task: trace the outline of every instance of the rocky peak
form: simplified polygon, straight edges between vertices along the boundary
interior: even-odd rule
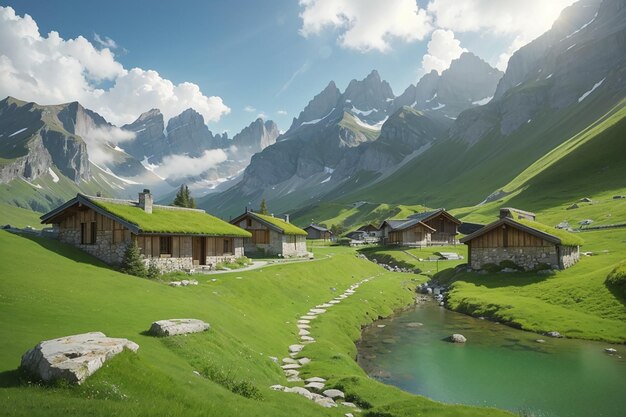
[[[477,56],[470,52],[465,52],[458,58],[453,60],[449,68],[442,72],[438,86],[438,94],[439,102],[448,105],[465,102],[475,103],[493,97],[498,83],[503,76],[502,72],[492,67],[486,62]]]
[[[233,144],[239,148],[245,148],[251,153],[257,153],[276,142],[279,133],[277,125],[273,121],[269,120],[264,122],[262,118],[258,118],[239,133],[233,137]]]
[[[201,155],[204,151],[215,147],[212,134],[205,123],[203,116],[193,109],[189,108],[178,115],[169,120],[167,126],[167,139],[171,154],[185,154],[197,157]]]
[[[330,81],[328,85],[318,94],[311,100],[299,115],[298,118],[294,118],[291,128],[295,128],[306,122],[321,119],[329,115],[336,106],[341,94],[334,81]]]
[[[608,8],[610,4],[618,4],[624,1],[580,0],[562,11],[559,17],[554,23],[551,29],[536,39],[521,48],[513,54],[508,63],[506,72],[500,81],[493,97],[500,98],[509,90],[536,75],[539,70],[550,72],[550,68],[543,68],[548,61],[554,61],[554,55],[564,51],[574,44],[572,37],[579,34],[582,29],[587,28],[595,19],[600,20],[600,12],[615,16],[616,10],[605,12],[599,10],[600,4],[605,5],[604,9]],[[555,51],[555,47],[560,51]],[[552,55],[552,60],[548,55]]]
[[[353,107],[362,111],[366,111],[374,109],[383,110],[387,108],[390,100],[394,98],[393,92],[389,84],[385,81],[381,79],[379,73],[374,69],[367,77],[360,81],[353,79],[349,84],[342,97],[345,107],[349,109]]]
[[[153,163],[159,161],[168,149],[167,141],[164,133],[164,119],[162,113],[157,109],[152,109],[147,112],[142,113],[133,123],[122,126],[122,129],[134,132],[136,136],[135,140],[125,143],[124,146],[125,151],[137,159],[141,161],[147,158]]]

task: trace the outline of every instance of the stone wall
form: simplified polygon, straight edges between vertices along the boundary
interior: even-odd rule
[[[308,255],[308,251],[306,245],[306,236],[296,235],[282,235],[282,255],[285,257],[300,257]]]
[[[119,265],[123,258],[125,251],[130,240],[129,238],[115,244],[113,242],[113,231],[101,230],[96,230],[96,242],[93,244],[81,244],[81,233],[80,229],[70,229],[60,228],[58,236],[59,240],[65,243],[71,244],[101,260],[109,264],[115,265]]]
[[[578,246],[560,246],[559,249],[561,263],[561,267],[564,269],[568,268],[572,266],[578,262],[580,258],[580,251]]]
[[[561,269],[561,263],[558,256],[556,246],[542,246],[540,247],[510,247],[506,248],[502,247],[488,248],[470,248],[470,264],[473,269],[481,269],[486,264],[499,264],[501,261],[508,260],[525,269],[530,270],[535,268],[541,264],[546,264],[555,269]]]

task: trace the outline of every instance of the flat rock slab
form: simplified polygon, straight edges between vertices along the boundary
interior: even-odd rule
[[[321,382],[310,382],[305,385],[305,388],[312,389],[320,391],[324,389],[325,384]]]
[[[291,363],[289,364],[283,365],[281,368],[285,370],[290,369],[297,369],[301,367],[301,365],[296,363]]]
[[[286,388],[282,391],[290,393],[295,393],[301,395],[310,400],[312,400],[313,396],[311,392],[305,388],[299,387],[289,387],[291,388]]]
[[[463,335],[459,334],[454,334],[450,336],[449,341],[453,343],[460,343],[458,344],[466,343],[467,340]]]
[[[300,337],[303,342],[312,342],[316,340],[312,337],[307,335],[304,335]]]
[[[306,320],[307,319],[303,320],[298,320],[297,323],[301,325],[308,325],[310,324],[310,320]]]
[[[301,365],[305,365],[311,362],[311,359],[307,358],[308,357],[304,357],[297,360]]]
[[[309,311],[309,314],[316,315],[322,314],[326,312],[326,310],[321,308],[314,308]]]
[[[290,364],[296,364],[299,362],[295,359],[291,358],[283,358],[282,361],[283,363]]]
[[[300,318],[302,320],[309,320],[309,321],[314,319],[318,317],[314,315],[305,315]]]
[[[305,380],[307,383],[314,382],[326,382],[326,379],[319,377],[312,377]]]
[[[205,331],[211,328],[209,324],[197,319],[170,319],[166,320],[162,320],[152,323],[149,333],[156,336],[168,336],[193,333],[197,333]]]
[[[301,351],[304,347],[303,345],[295,344],[289,346],[289,351],[293,353],[296,353]]]
[[[140,348],[137,344],[126,339],[118,338],[110,338],[101,332],[92,332],[44,341],[25,353],[21,360],[21,368],[47,382],[58,380],[65,380],[71,383],[81,384],[85,379],[101,368],[105,361],[127,349],[135,352]]]
[[[309,336],[310,334],[310,332],[309,331],[304,329],[300,329],[299,331],[299,335],[302,336]]]
[[[335,399],[336,398],[345,398],[345,394],[341,391],[337,389],[330,389],[323,391],[323,395],[329,398]]]
[[[299,329],[309,329],[312,327],[308,324],[298,324],[297,327]]]

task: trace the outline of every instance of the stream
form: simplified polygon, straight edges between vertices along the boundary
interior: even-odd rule
[[[443,402],[496,407],[535,417],[625,417],[626,411],[626,346],[569,339],[558,339],[519,330],[447,310],[429,301],[387,319],[378,321],[364,330],[358,346],[358,363],[372,377],[410,392]],[[462,334],[468,339],[466,344],[452,344],[446,340],[453,332]],[[617,354],[608,354],[603,349],[612,347],[617,350]],[[538,343],[536,339],[543,339],[546,343]]]

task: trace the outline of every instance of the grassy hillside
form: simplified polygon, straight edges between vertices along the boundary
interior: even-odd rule
[[[383,204],[364,202],[349,205],[345,204],[328,202],[330,203],[320,203],[295,212],[292,215],[293,221],[304,226],[312,222],[319,224],[325,224],[329,227],[333,225],[342,225],[349,229],[355,229],[363,225],[370,223],[378,226],[383,220],[393,218],[405,218],[415,213],[427,210],[429,208],[419,205]]]
[[[43,226],[40,223],[39,217],[41,213],[1,203],[0,204],[0,225],[8,224],[12,226],[22,228],[28,226],[39,229]]]
[[[166,415],[171,416],[343,416],[350,408],[325,409],[297,395],[271,391],[268,387],[276,383],[287,384],[282,372],[269,356],[281,358],[287,356],[287,346],[297,341],[295,320],[310,308],[334,297],[351,284],[365,277],[376,277],[345,302],[335,307],[314,322],[311,330],[317,341],[302,352],[314,361],[301,369],[304,376],[314,375],[328,378],[330,385],[341,385],[351,398],[368,407],[364,415],[374,416],[383,410],[391,416],[504,416],[510,414],[496,410],[440,404],[381,384],[367,377],[353,360],[357,350],[353,342],[360,336],[360,326],[412,302],[412,288],[420,279],[414,275],[385,273],[372,263],[359,259],[347,248],[316,249],[318,256],[330,255],[326,259],[216,276],[217,282],[200,275],[198,287],[173,288],[163,284],[117,273],[74,248],[49,240],[16,236],[0,231],[0,338],[4,341],[0,356],[0,399],[4,415],[15,416],[61,415],[108,416]],[[41,340],[89,331],[103,331],[109,336],[130,338],[141,346],[137,354],[125,353],[115,358],[80,387],[53,386],[47,387],[21,382],[16,368],[23,353]],[[179,317],[200,318],[212,324],[211,330],[203,334],[166,338],[154,338],[143,334],[153,320]],[[259,393],[262,399],[247,398],[231,391],[232,386],[245,386],[247,391]]]
[[[626,165],[623,161],[626,145],[622,139],[626,133],[626,99],[614,104],[614,98],[604,94],[578,106],[558,111],[548,109],[540,115],[506,138],[493,133],[472,147],[460,141],[448,140],[437,143],[430,149],[406,164],[395,173],[369,186],[331,193],[325,197],[327,203],[334,202],[339,207],[361,200],[394,204],[421,204],[433,207],[463,207],[477,204],[496,191],[501,191],[505,194],[525,191],[524,200],[512,200],[514,204],[530,203],[540,208],[547,208],[581,195],[607,191],[625,187]],[[305,207],[299,211],[312,210]]]

